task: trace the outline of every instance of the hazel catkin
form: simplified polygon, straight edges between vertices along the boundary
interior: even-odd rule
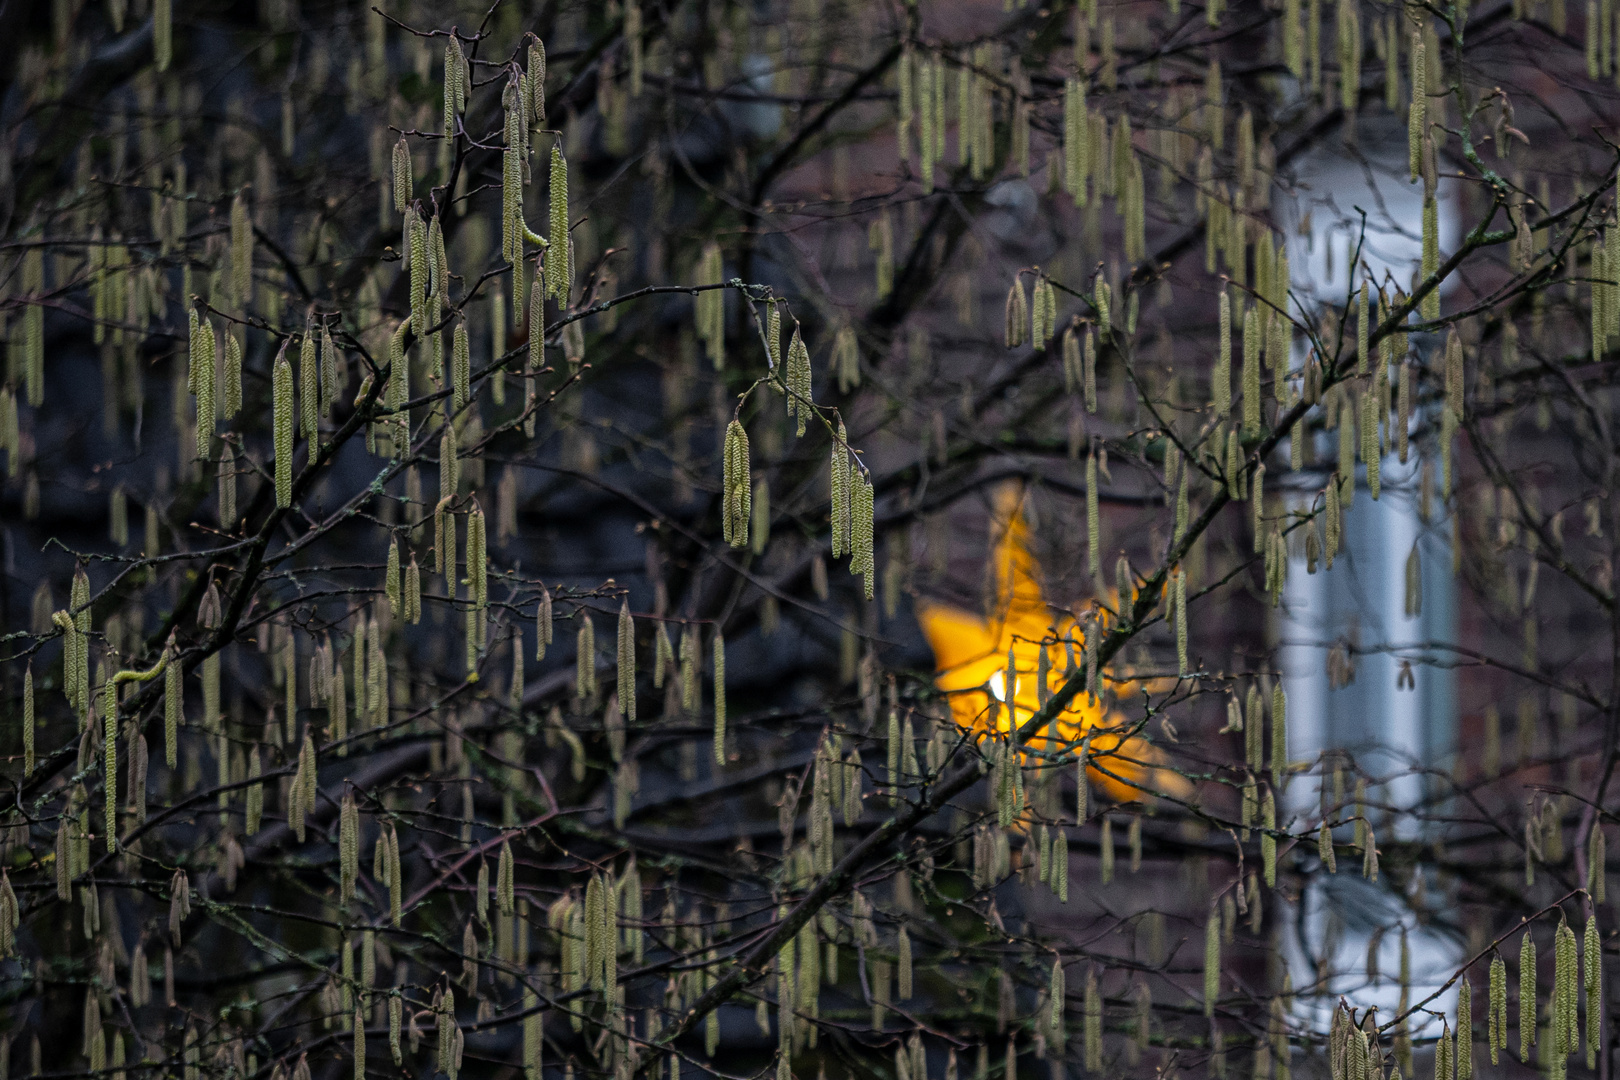
[[[733,419],[726,430],[723,449],[723,538],[734,548],[748,547],[751,514],[752,485],[749,442],[746,431],[739,420]]]
[[[285,354],[286,346],[285,341],[274,365],[272,385],[274,464],[274,476],[276,503],[279,508],[287,508],[291,502],[294,411],[292,367]]]

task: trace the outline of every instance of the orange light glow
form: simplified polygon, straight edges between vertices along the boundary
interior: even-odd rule
[[[1028,548],[1028,527],[1021,512],[1022,492],[1014,486],[998,494],[993,525],[999,535],[994,548],[995,611],[986,617],[943,604],[925,601],[918,604],[918,620],[936,656],[936,687],[948,694],[954,720],[966,730],[1003,736],[1030,717],[1039,706],[1038,677],[1041,650],[1047,650],[1050,688],[1062,686],[1069,655],[1063,641],[1074,640],[1076,662],[1080,657],[1081,629],[1069,614],[1048,607],[1037,576],[1039,567]],[[1112,755],[1106,763],[1109,772],[1156,791],[1186,794],[1191,789],[1184,779],[1150,764],[1162,760],[1156,749],[1138,736],[1121,740],[1126,717],[1081,692],[1047,729],[1030,740],[1029,746],[1051,753],[1074,747],[1091,730],[1093,753]],[[1121,803],[1145,799],[1144,791],[1091,768],[1088,775],[1093,784]],[[1007,665],[1011,650],[1016,687],[1007,709]],[[992,712],[992,700],[1002,703]]]

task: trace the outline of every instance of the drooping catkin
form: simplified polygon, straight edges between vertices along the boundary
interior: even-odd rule
[[[427,338],[430,318],[427,302],[430,268],[430,249],[427,224],[414,205],[406,208],[405,235],[408,250],[408,260],[410,321],[412,333],[419,339]]]
[[[1438,203],[1433,197],[1425,198],[1422,211],[1422,240],[1421,271],[1423,279],[1427,282],[1437,274],[1439,269],[1438,216]],[[1425,320],[1438,320],[1441,312],[1439,287],[1436,283],[1423,297],[1420,303],[1421,315]]]
[[[455,1073],[454,1057],[455,1037],[457,1030],[455,1020],[456,1011],[454,989],[446,984],[438,1001],[437,1016],[437,1059],[438,1071],[454,1077]]]
[[[622,604],[617,627],[617,692],[619,704],[627,723],[634,724],[637,716],[636,687],[635,630],[633,618],[626,599]]]
[[[1465,974],[1461,982],[1458,994],[1456,1044],[1455,1048],[1456,1080],[1471,1080],[1473,1073],[1473,1030],[1471,1013],[1472,1005],[1472,994],[1471,985]]]
[[[1357,375],[1364,375],[1368,374],[1368,359],[1370,322],[1369,299],[1369,282],[1363,277],[1357,300],[1357,321],[1356,334],[1357,356]]]
[[[1492,959],[1489,970],[1487,1030],[1490,1059],[1493,1065],[1499,1064],[1499,1050],[1507,1047],[1507,975],[1505,962],[1497,953]]]
[[[1062,826],[1058,826],[1058,835],[1051,840],[1051,889],[1058,899],[1058,904],[1069,904],[1069,834]]]
[[[118,683],[110,677],[102,688],[103,712],[105,815],[105,827],[107,850],[110,854],[117,850],[117,832],[116,828],[117,810],[117,748],[116,739],[119,708]]]
[[[233,199],[230,214],[230,293],[237,304],[245,309],[252,301],[252,273],[254,236],[245,194],[239,191]]]
[[[1418,179],[1422,170],[1422,145],[1427,126],[1426,117],[1427,82],[1428,63],[1426,55],[1425,36],[1420,29],[1413,29],[1409,48],[1410,64],[1410,99],[1408,121],[1408,143],[1410,180],[1414,181]]]
[[[405,568],[404,589],[405,621],[412,625],[420,624],[422,616],[421,593],[421,571],[413,551],[409,565]]]
[[[22,701],[22,726],[24,753],[24,777],[31,775],[35,766],[35,706],[31,660],[25,667]],[[166,682],[166,688],[171,684]]]
[[[1555,937],[1554,990],[1551,1031],[1554,1073],[1563,1073],[1562,1064],[1578,1045],[1577,992],[1579,976],[1579,961],[1575,937],[1566,920],[1561,918]]]
[[[158,72],[165,72],[171,65],[173,54],[172,21],[172,0],[153,0],[153,45],[155,66]]]
[[[797,418],[796,435],[803,437],[807,428],[807,422],[814,412],[812,401],[812,375],[808,348],[802,338],[799,326],[795,327],[788,349],[785,364],[785,376],[788,417]]]
[[[272,391],[275,495],[277,507],[284,508],[290,506],[291,500],[294,415],[295,416],[292,367],[285,354],[286,346],[285,341],[274,365]]]
[[[898,933],[897,951],[898,955],[898,999],[903,1000],[909,999],[913,992],[913,962],[911,941],[906,929],[902,926]]]
[[[1030,316],[1028,304],[1021,277],[1016,274],[1006,296],[1004,337],[1006,348],[1010,349],[1018,347],[1024,343],[1030,326]]]
[[[540,602],[537,606],[536,621],[536,648],[535,657],[536,661],[544,660],[547,646],[553,643],[554,632],[552,599],[548,588],[542,585]]]
[[[307,325],[300,344],[300,358],[297,376],[301,433],[307,442],[309,455],[313,457],[319,446],[319,421],[322,409],[322,395],[316,339],[312,326]]]
[[[582,621],[577,634],[576,671],[575,697],[584,701],[594,696],[596,690],[595,673],[595,656],[594,625],[590,612],[582,612]]]
[[[395,212],[404,213],[414,194],[414,186],[412,174],[412,159],[407,141],[402,134],[392,150],[392,185],[394,208]]]
[[[1218,298],[1219,329],[1218,334],[1218,353],[1211,384],[1211,401],[1214,412],[1219,416],[1226,416],[1230,410],[1231,387],[1231,304],[1229,295],[1224,286]]]
[[[1212,1017],[1218,995],[1221,954],[1221,918],[1217,908],[1212,907],[1206,923],[1206,928],[1203,970],[1203,1010],[1206,1017]]]
[[[1101,572],[1100,551],[1100,509],[1098,485],[1098,468],[1096,451],[1094,446],[1088,453],[1086,465],[1086,494],[1085,498],[1088,560],[1087,564],[1088,572],[1094,576]]]
[[[1597,1055],[1601,1049],[1601,1034],[1603,1011],[1602,945],[1594,905],[1586,922],[1582,955],[1585,992],[1584,1011],[1586,1066],[1589,1070],[1595,1068]]]
[[[1178,673],[1184,677],[1188,672],[1188,635],[1186,601],[1186,572],[1184,568],[1178,567],[1174,574],[1173,612],[1175,627],[1178,668]]]
[[[550,200],[549,243],[545,257],[545,274],[547,295],[555,298],[560,306],[568,306],[571,287],[571,257],[568,232],[568,168],[559,146],[553,145],[550,162],[549,189]]]
[[[401,588],[401,572],[400,557],[397,537],[391,537],[386,557],[384,591],[391,615],[398,618],[401,614],[403,606]]]
[[[1529,1065],[1531,1059],[1530,1048],[1536,1045],[1537,1037],[1537,962],[1536,947],[1530,930],[1526,929],[1521,939],[1519,962],[1519,1012],[1518,1021],[1519,1043],[1519,1055],[1522,1062]]]
[[[846,432],[841,418],[838,430],[833,442],[830,455],[831,523],[831,553],[834,560],[851,549],[850,533],[852,524],[850,482],[850,467]]]
[[[339,838],[340,872],[339,902],[344,903],[353,898],[359,873],[360,827],[358,809],[351,793],[347,793],[340,806]]]
[[[514,858],[509,839],[503,839],[498,859],[496,889],[496,899],[498,910],[509,917],[516,911]]]
[[[714,749],[716,764],[725,765],[726,704],[725,675],[725,647],[723,635],[717,627],[714,635],[712,648],[713,658],[714,734]]]
[[[197,353],[193,355],[192,362],[196,370],[196,457],[206,460],[211,457],[216,414],[215,355],[217,346],[215,334],[210,321],[205,318],[200,321],[197,337]]]
[[[457,322],[453,335],[451,372],[452,392],[452,409],[458,412],[464,407],[470,398],[470,346],[466,320]]]
[[[1588,873],[1587,888],[1594,904],[1602,905],[1605,901],[1606,887],[1606,839],[1599,822],[1594,821],[1590,831],[1588,843]]]
[[[746,431],[739,420],[733,419],[727,427],[723,448],[723,537],[733,548],[748,547],[751,515],[752,484],[749,441]]]
[[[1268,787],[1264,793],[1262,802],[1260,835],[1263,872],[1265,883],[1268,888],[1274,888],[1276,883],[1276,808],[1274,795]]]
[[[1251,305],[1245,305],[1242,327],[1243,360],[1242,377],[1242,430],[1245,437],[1259,434],[1261,414],[1260,328],[1256,308]]]
[[[468,579],[471,588],[475,611],[482,613],[488,608],[488,581],[487,522],[480,505],[475,500],[467,516],[466,563]],[[484,636],[480,631],[480,644]]]

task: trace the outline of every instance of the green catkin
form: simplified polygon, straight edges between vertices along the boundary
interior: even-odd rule
[[[503,839],[498,860],[496,890],[497,909],[503,914],[510,916],[516,911],[514,867],[514,858],[509,840]]]
[[[1100,551],[1100,509],[1098,485],[1098,466],[1095,448],[1088,452],[1086,467],[1086,526],[1087,532],[1088,572],[1095,576],[1101,572]]]
[[[542,586],[540,602],[537,606],[536,623],[536,661],[544,660],[547,646],[553,643],[554,632],[552,599],[548,588]]]
[[[1318,856],[1330,874],[1336,873],[1336,860],[1332,832],[1325,819],[1319,827],[1317,840]]]
[[[521,296],[522,292],[519,282],[523,268],[524,251],[522,189],[525,172],[525,161],[520,110],[514,106],[515,87],[509,83],[501,98],[506,111],[504,136],[505,144],[502,155],[502,257],[512,266],[514,280],[513,297]]]
[[[345,796],[340,806],[339,837],[340,872],[339,903],[346,903],[353,898],[359,871],[359,819],[358,810],[351,793]]]
[[[362,1007],[357,1006],[352,1022],[353,1026],[353,1042],[352,1051],[354,1080],[364,1080],[366,1064],[366,1018]]]
[[[1006,296],[1004,334],[1005,346],[1009,349],[1017,348],[1025,342],[1031,321],[1028,304],[1021,277],[1016,276]]]
[[[233,199],[230,215],[230,291],[235,302],[245,308],[251,303],[252,294],[253,233],[247,203],[243,193],[239,191]]]
[[[388,1006],[389,1045],[392,1058],[396,1066],[402,1064],[403,1056],[401,1037],[403,1022],[403,999],[397,990],[389,995]]]
[[[321,391],[316,340],[311,327],[307,326],[301,342],[299,370],[297,376],[299,394],[300,426],[312,458],[319,445],[319,420],[321,409]]]
[[[232,531],[238,522],[237,503],[237,480],[235,470],[235,456],[228,442],[222,449],[217,468],[218,508],[218,516],[221,526]]]
[[[525,989],[523,997],[523,1007],[526,1014],[523,1019],[522,1039],[524,1080],[542,1080],[543,1016],[540,1010],[538,997],[533,990]],[[400,1061],[396,1055],[396,1064]]]
[[[116,740],[119,705],[117,682],[110,677],[103,688],[105,823],[107,851],[111,853],[117,850],[117,838],[116,821],[117,817],[116,770],[117,757]]]
[[[1587,1070],[1595,1069],[1597,1055],[1601,1048],[1601,1033],[1603,1012],[1602,975],[1602,947],[1595,906],[1586,921],[1583,950],[1583,968],[1585,991],[1584,1007],[1585,1047],[1585,1059]],[[1573,1033],[1573,1019],[1570,1026]]]
[[[393,537],[390,542],[386,560],[384,590],[391,615],[398,617],[402,612],[401,577],[400,558],[397,537]]]
[[[913,992],[913,962],[911,940],[906,930],[903,926],[898,933],[898,999],[903,1000],[909,999]]]
[[[1363,278],[1358,296],[1356,341],[1357,347],[1357,374],[1365,376],[1368,372],[1369,326],[1369,283]]]
[[[1588,846],[1588,875],[1587,888],[1594,904],[1600,905],[1605,902],[1606,886],[1606,841],[1605,836],[1599,824],[1594,821],[1589,835]]]
[[[430,249],[426,224],[413,205],[406,210],[405,234],[408,254],[410,321],[412,332],[418,339],[426,339],[430,323],[430,315],[427,304]]]
[[[1555,938],[1554,994],[1552,1016],[1552,1036],[1553,1076],[1563,1076],[1567,1056],[1574,1051],[1578,1043],[1576,1002],[1579,964],[1575,937],[1567,922],[1561,919]]]
[[[571,287],[571,260],[568,230],[568,168],[559,146],[554,145],[551,152],[549,181],[550,189],[550,212],[549,241],[545,261],[547,295],[555,298],[560,306],[568,306]]]
[[[176,767],[178,730],[183,710],[183,679],[180,664],[171,662],[165,673],[165,762],[171,770]]]
[[[1243,356],[1242,383],[1242,430],[1245,436],[1256,436],[1260,430],[1261,412],[1260,331],[1257,312],[1253,306],[1247,306],[1244,312],[1242,328]]]
[[[405,572],[404,602],[407,622],[412,625],[420,624],[422,616],[421,593],[421,572],[414,553]]]
[[[595,671],[594,623],[589,613],[585,611],[582,615],[582,622],[578,631],[576,662],[576,698],[586,700],[592,697],[596,692]]]
[[[210,457],[216,416],[215,356],[216,350],[216,339],[210,320],[202,319],[199,324],[192,361],[195,370],[196,418],[195,456],[205,460]]]
[[[1179,567],[1175,573],[1174,597],[1173,601],[1178,665],[1178,673],[1184,677],[1189,671],[1188,655],[1188,634],[1186,604],[1186,570]]]
[[[1265,791],[1262,803],[1260,836],[1264,879],[1267,888],[1274,888],[1276,883],[1276,809],[1274,795],[1269,788]]]
[[[1380,473],[1381,455],[1378,412],[1378,396],[1375,389],[1370,389],[1361,396],[1360,422],[1361,438],[1361,455],[1365,465],[1370,497],[1376,501],[1381,494],[1381,477]]]
[[[259,830],[259,825],[264,817],[264,784],[259,784],[258,780],[262,773],[262,768],[259,762],[259,748],[255,745],[253,749],[248,751],[248,779],[255,781],[248,788],[245,799],[245,812],[243,816],[243,832],[253,837]]]
[[[1427,78],[1428,64],[1426,56],[1425,36],[1421,30],[1413,29],[1409,48],[1410,64],[1410,99],[1408,121],[1408,143],[1410,180],[1417,181],[1422,171],[1422,144],[1426,130]]]
[[[1221,956],[1221,920],[1218,910],[1212,907],[1206,926],[1203,972],[1203,1010],[1206,1017],[1213,1016],[1218,993]]]
[[[1491,1064],[1499,1064],[1499,1050],[1507,1047],[1507,975],[1505,962],[1499,954],[1493,956],[1489,970],[1488,995],[1488,1046]]]
[[[171,64],[173,55],[172,22],[172,0],[153,0],[153,45],[155,65],[159,73],[167,71]]]
[[[713,640],[714,744],[715,761],[719,765],[725,765],[726,704],[725,677],[725,648],[723,634],[717,628]]]
[[[1271,768],[1273,785],[1281,790],[1288,768],[1286,696],[1280,680],[1273,688],[1271,696]]]
[[[636,693],[635,626],[627,600],[622,603],[617,625],[617,693],[620,706],[627,724],[634,724],[637,716]]]
[[[850,549],[851,515],[850,469],[847,437],[842,419],[840,419],[839,428],[832,445],[830,457],[831,521],[831,555],[835,560]]]
[[[1230,410],[1231,386],[1231,307],[1229,295],[1223,286],[1218,301],[1219,322],[1218,343],[1218,355],[1211,383],[1211,397],[1212,407],[1218,416],[1226,416]]]
[[[1536,1045],[1537,1037],[1537,967],[1536,946],[1528,928],[1521,938],[1519,962],[1519,1012],[1518,1021],[1519,1043],[1519,1056],[1522,1063],[1529,1064],[1531,1060],[1530,1048]]]
[[[1471,1010],[1472,1006],[1470,982],[1466,976],[1462,979],[1459,991],[1457,1008],[1456,1053],[1456,1080],[1471,1080],[1473,1073],[1473,1057],[1472,1053],[1473,1033]]]
[[[455,1020],[455,998],[453,988],[447,985],[443,990],[443,995],[440,999],[437,1014],[437,1053],[438,1071],[455,1077],[454,1058],[454,1050],[456,1029]]]
[[[488,608],[488,570],[486,518],[479,504],[474,502],[468,517],[468,527],[466,543],[466,562],[468,578],[472,591],[475,610],[481,614]],[[479,632],[480,645],[483,641],[483,633]]]
[[[274,365],[272,390],[274,461],[274,480],[277,506],[284,509],[291,504],[294,411],[292,367],[285,355],[285,344]]]
[[[808,349],[801,336],[799,328],[795,327],[788,349],[785,365],[786,390],[788,417],[797,418],[796,435],[802,437],[807,429],[807,422],[813,413],[812,398],[812,376]]]
[[[22,701],[22,720],[24,755],[24,777],[31,775],[35,766],[35,710],[32,666],[30,661],[25,668]],[[171,684],[166,681],[166,688]],[[171,669],[177,666],[170,664]]]
[[[1428,282],[1439,270],[1438,221],[1438,207],[1435,198],[1425,198],[1422,214],[1422,250],[1421,271],[1423,279]],[[1432,321],[1440,318],[1440,292],[1437,284],[1425,294],[1421,302],[1421,314],[1424,319]]]
[[[411,154],[405,138],[402,134],[392,150],[392,182],[394,210],[399,213],[405,212],[413,197],[414,189]]]
[[[739,420],[733,419],[728,426],[725,436],[723,450],[723,538],[734,548],[748,547],[751,514],[752,484],[749,441],[746,431]]]
[[[470,374],[471,370],[469,338],[465,320],[461,320],[455,327],[453,339],[451,373],[452,383],[452,409],[458,413],[470,399]]]

